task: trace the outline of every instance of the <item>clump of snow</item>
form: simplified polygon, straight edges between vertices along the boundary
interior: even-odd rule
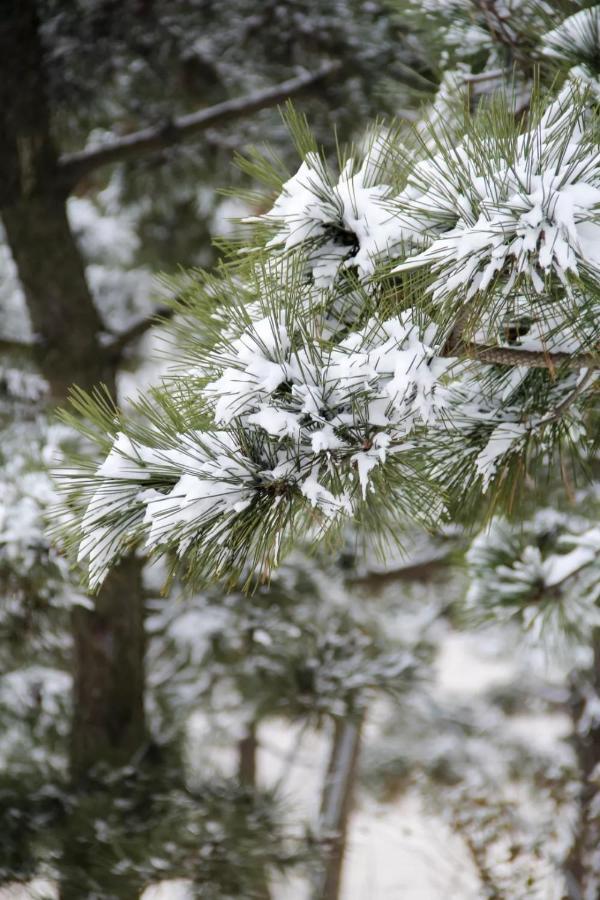
[[[556,28],[544,34],[542,38],[542,51],[547,56],[559,59],[572,59],[583,60],[587,58],[596,59],[600,40],[600,6],[593,6],[588,8],[582,9],[563,20]]]
[[[512,159],[497,158],[490,146],[490,157],[479,154],[466,142],[456,152],[455,170],[444,187],[439,186],[439,174],[447,168],[443,159],[420,168],[419,176],[428,188],[415,196],[412,187],[394,201],[401,206],[407,219],[424,223],[428,217],[430,233],[440,232],[421,253],[408,258],[395,268],[399,272],[428,265],[437,276],[429,289],[438,303],[454,296],[464,303],[483,291],[496,290],[506,297],[520,278],[526,278],[535,292],[542,294],[546,289],[546,281],[553,276],[562,283],[588,269],[600,278],[600,222],[597,211],[600,204],[600,164],[595,148],[589,144],[572,90],[568,89],[546,110],[538,125],[517,140]],[[457,216],[449,220],[450,198],[453,193]]]
[[[339,270],[354,267],[362,278],[373,274],[376,261],[384,254],[391,254],[405,237],[401,224],[389,202],[392,191],[389,185],[370,183],[375,168],[369,155],[359,168],[351,159],[346,164],[335,184],[317,153],[309,153],[296,174],[283,185],[282,191],[270,211],[258,220],[274,225],[276,231],[267,245],[275,248],[282,246],[288,251],[304,244],[314,244],[309,260],[316,284],[323,288],[332,285]]]
[[[476,468],[478,473],[482,478],[484,488],[487,488],[496,471],[498,462],[509,454],[515,452],[516,446],[526,433],[526,428],[523,424],[506,422],[501,424],[492,432],[486,445],[480,452],[476,460]]]

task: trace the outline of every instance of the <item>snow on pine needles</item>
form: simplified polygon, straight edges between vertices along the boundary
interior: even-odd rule
[[[491,103],[466,124],[459,140],[437,120],[435,135],[421,125],[408,136],[395,128],[374,132],[362,158],[351,152],[335,178],[326,159],[311,148],[294,176],[279,181],[279,193],[266,213],[248,219],[250,245],[233,251],[216,276],[191,275],[178,305],[175,329],[181,339],[172,372],[126,421],[115,411],[101,418],[102,443],[115,439],[106,461],[68,482],[79,489],[84,514],[79,559],[89,563],[91,583],[98,586],[114,558],[135,542],[160,553],[172,550],[199,576],[268,573],[300,535],[333,536],[349,521],[382,540],[395,538],[401,518],[434,527],[466,495],[495,489],[524,453],[552,453],[553,444],[580,438],[585,428],[576,402],[595,379],[555,365],[519,366],[519,350],[544,353],[557,344],[574,356],[595,349],[600,333],[600,166],[593,112],[579,88],[568,85],[544,106],[535,98],[527,127],[522,131],[507,107]],[[513,368],[466,360],[462,348],[475,338],[487,348],[511,348]],[[79,408],[94,420],[98,404],[79,395]]]

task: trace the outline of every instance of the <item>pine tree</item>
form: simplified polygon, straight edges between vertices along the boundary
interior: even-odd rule
[[[252,783],[252,748],[260,718],[278,706],[336,720],[331,770],[336,770],[336,748],[360,732],[360,691],[397,685],[376,632],[341,614],[329,630],[289,587],[279,595],[276,571],[303,540],[341,545],[352,526],[357,544],[385,549],[418,526],[435,530],[449,522],[472,527],[498,511],[527,520],[521,529],[498,519],[470,548],[470,610],[534,629],[545,623],[582,641],[595,621],[598,586],[593,502],[581,519],[534,511],[541,495],[562,482],[569,493],[590,481],[597,424],[594,399],[598,344],[598,151],[594,8],[577,11],[556,28],[556,11],[547,3],[513,4],[509,15],[494,2],[400,9],[421,39],[437,50],[439,92],[419,122],[377,123],[358,146],[341,148],[336,161],[320,150],[302,117],[286,114],[302,160],[297,174],[258,153],[241,165],[268,190],[245,197],[254,210],[243,242],[231,246],[215,273],[195,271],[168,283],[174,311],[172,373],[132,409],[119,412],[105,392],[74,394],[74,416],[67,417],[100,447],[99,459],[86,450],[65,477],[78,554],[96,588],[119,557],[138,547],[166,558],[174,577],[215,591],[214,601],[224,604],[232,623],[201,661],[204,670],[235,681],[253,715],[240,745],[240,772]],[[510,808],[484,779],[474,788],[466,777],[450,794],[455,827],[465,835],[489,897],[531,888],[527,872],[503,883],[487,857],[489,834],[515,835]],[[585,731],[585,702],[573,710],[582,738],[579,749],[586,785],[581,797],[581,829],[565,868],[573,897],[582,885],[593,896],[593,742]],[[316,869],[315,897],[336,897],[339,871]],[[343,732],[349,710],[337,707],[350,671],[358,674],[349,731]],[[307,675],[305,651],[294,657],[294,634],[317,662]],[[268,676],[279,671],[285,689],[272,694]],[[257,872],[240,872],[247,894]],[[259,873],[278,860],[261,857]],[[331,807],[324,791],[323,824]],[[594,698],[582,679],[579,694]],[[331,831],[343,831],[342,814]]]

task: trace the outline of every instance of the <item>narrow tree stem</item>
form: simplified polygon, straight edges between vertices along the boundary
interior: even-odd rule
[[[238,775],[240,783],[252,789],[256,788],[256,759],[258,743],[255,722],[250,722],[247,726],[244,736],[238,741]]]
[[[238,741],[238,781],[251,792],[257,791],[257,752],[259,747],[257,733],[257,722],[254,720],[247,724],[244,736]],[[271,900],[268,869],[262,866],[258,873],[257,882],[252,895],[257,900]]]
[[[566,888],[568,900],[581,900],[588,897],[600,897],[600,866],[598,862],[598,847],[600,843],[600,819],[597,814],[600,791],[597,774],[600,763],[600,726],[588,712],[600,699],[600,628],[595,628],[592,635],[593,660],[591,670],[574,676],[571,697],[571,706],[573,725],[573,742],[579,768],[580,785],[578,818],[571,847],[564,865]]]
[[[362,721],[336,719],[330,759],[322,796],[320,823],[321,836],[328,842],[324,863],[315,879],[312,894],[312,900],[338,900],[341,884],[342,869],[346,845],[347,829],[357,771],[362,727]]]

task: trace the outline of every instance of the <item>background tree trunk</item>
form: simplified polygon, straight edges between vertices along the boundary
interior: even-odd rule
[[[144,712],[144,645],[143,588],[139,560],[132,556],[121,562],[110,574],[96,600],[94,611],[77,606],[72,615],[74,640],[74,706],[71,742],[72,773],[77,780],[83,778],[90,764],[97,759],[118,767],[144,746],[146,736]]]
[[[328,842],[324,852],[324,862],[321,870],[316,878],[312,895],[313,900],[338,900],[340,892],[343,862],[345,851],[348,822],[351,809],[358,765],[362,725],[361,721],[335,719],[332,747],[321,801],[320,834]]]
[[[45,93],[46,79],[35,0],[5,4],[0,24],[0,214],[23,289],[35,336],[34,356],[49,384],[53,401],[63,401],[72,383],[87,388],[102,382],[115,394],[116,360],[108,355],[99,341],[103,326],[86,281],[84,264],[67,219],[66,198],[58,172],[57,153],[52,137],[50,113]],[[97,761],[122,765],[140,748],[145,736],[143,696],[144,678],[143,599],[139,561],[129,559],[118,568],[97,597],[92,610],[77,609],[73,616],[74,665],[74,708],[72,738],[72,772],[77,780]]]
[[[600,806],[600,723],[594,712],[600,702],[600,628],[595,628],[593,636],[594,660],[590,670],[575,676],[571,697],[571,707],[573,722],[573,743],[578,763],[581,782],[578,815],[573,841],[565,866],[568,900],[586,900],[590,898],[600,898],[600,817],[598,813]]]
[[[238,741],[238,775],[240,783],[252,789],[256,789],[257,783],[256,784],[257,750],[258,746],[255,722],[250,722],[247,726],[244,736]]]
[[[247,724],[244,735],[238,742],[238,778],[241,785],[254,792],[258,789],[257,776],[257,758],[259,746],[257,732],[257,721],[252,721]],[[256,886],[252,895],[255,900],[271,900],[268,871],[264,869],[258,873]]]

